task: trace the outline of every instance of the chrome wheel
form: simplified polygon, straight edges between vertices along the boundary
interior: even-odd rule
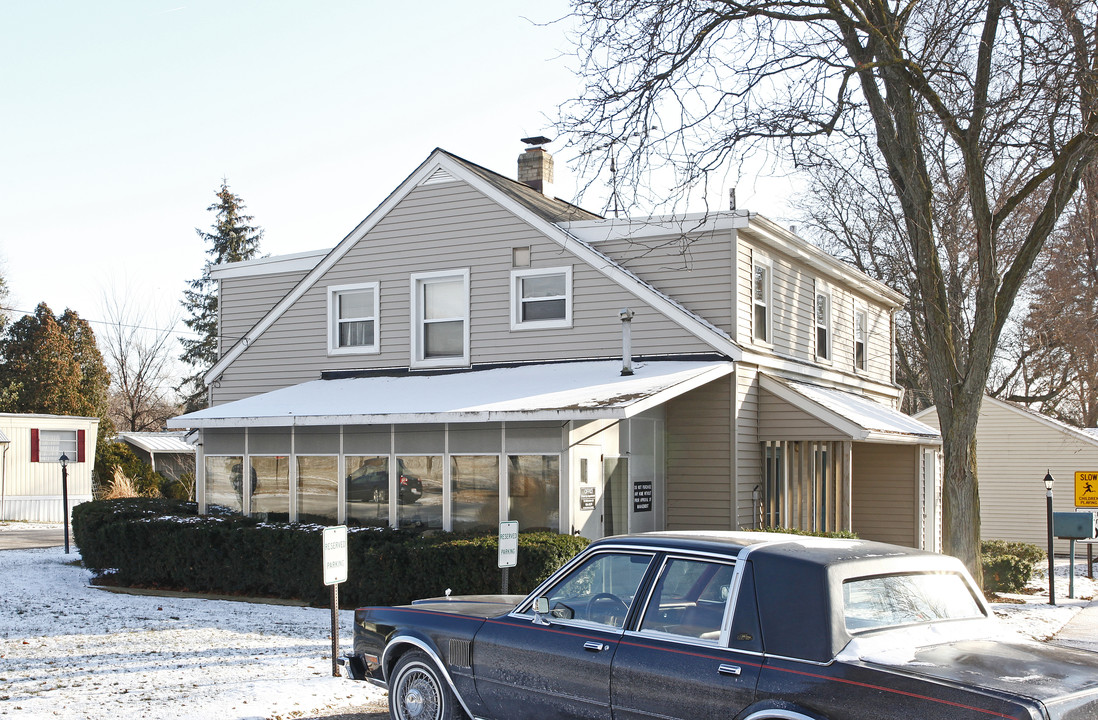
[[[390,714],[393,720],[450,720],[454,717],[453,700],[449,688],[445,686],[431,660],[426,654],[418,651],[413,651],[408,653],[399,660],[394,672],[394,681],[390,688]]]

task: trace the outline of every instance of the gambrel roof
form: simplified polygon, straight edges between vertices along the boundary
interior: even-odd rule
[[[440,149],[435,149],[422,164],[349,234],[319,261],[292,290],[277,303],[215,363],[205,376],[206,384],[212,383],[252,344],[286,312],[414,189],[425,184],[460,181],[474,188],[585,263],[724,356],[734,361],[742,359],[742,350],[729,334],[686,308],[556,223],[597,220],[599,216],[559,199],[552,199],[523,184],[493,172]],[[744,213],[742,223],[746,225],[748,218]]]

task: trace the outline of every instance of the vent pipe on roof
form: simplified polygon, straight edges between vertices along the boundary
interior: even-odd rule
[[[619,316],[622,322],[623,366],[621,372],[621,376],[628,376],[633,375],[631,352],[631,321],[635,314],[630,308],[625,308],[619,311]]]
[[[530,146],[518,157],[518,181],[549,197],[553,197],[554,166],[552,155],[543,147],[552,141],[544,136],[522,138],[522,142]]]

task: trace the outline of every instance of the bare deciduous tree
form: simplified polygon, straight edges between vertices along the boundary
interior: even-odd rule
[[[115,295],[104,295],[103,305],[107,316],[106,329],[100,334],[100,343],[111,375],[110,394],[110,411],[117,429],[124,431],[158,431],[163,429],[166,420],[179,412],[179,404],[172,392],[172,387],[179,382],[173,375],[174,334],[171,329],[176,323],[177,317],[162,323],[163,330],[156,327],[157,322],[150,314]]]
[[[913,270],[911,289],[913,327],[925,344],[927,369],[944,439],[944,545],[979,575],[979,503],[975,459],[975,425],[1000,336],[1027,274],[1098,151],[1096,8],[1093,0],[928,0],[910,3],[869,0],[573,0],[579,21],[579,72],[588,80],[582,99],[564,110],[563,128],[577,138],[588,164],[606,162],[596,148],[614,147],[618,177],[639,185],[655,167],[674,168],[680,190],[697,185],[736,156],[777,145],[798,163],[815,147],[870,138],[894,193]],[[971,262],[971,286],[951,287],[947,266]],[[953,247],[940,236],[941,222],[948,218],[967,244]],[[943,190],[964,200],[951,208],[938,207]],[[955,329],[960,307],[970,315],[963,337]],[[953,186],[944,190],[936,182],[951,177]]]

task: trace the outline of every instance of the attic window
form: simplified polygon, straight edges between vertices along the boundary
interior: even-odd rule
[[[512,330],[571,327],[572,319],[572,267],[560,267],[525,270],[512,271],[511,297],[512,298]]]
[[[377,282],[353,285],[328,287],[329,343],[328,354],[377,353],[379,349],[377,320],[379,287]]]

